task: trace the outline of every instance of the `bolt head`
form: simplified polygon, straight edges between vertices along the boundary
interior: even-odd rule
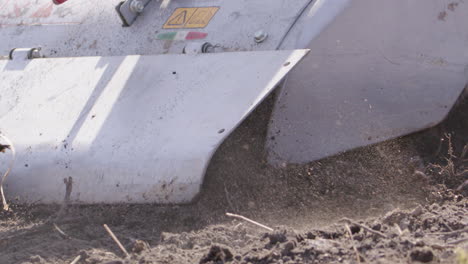
[[[31,50],[30,55],[30,59],[37,58],[41,58],[41,49],[39,48],[35,48]]]
[[[144,7],[145,7],[142,1],[138,0],[132,0],[131,4],[130,2],[130,7],[131,11],[136,12],[134,13],[139,13],[143,12]]]
[[[268,35],[264,30],[260,30],[256,32],[255,31],[254,38],[254,39],[256,43],[260,43],[264,41],[268,36]]]

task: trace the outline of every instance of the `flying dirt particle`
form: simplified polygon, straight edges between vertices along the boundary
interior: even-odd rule
[[[70,198],[72,190],[73,182],[73,178],[71,177],[67,177],[69,178],[64,178],[63,181],[65,185],[65,196],[64,200],[67,204],[70,200]]]
[[[10,145],[4,145],[0,144],[0,152],[5,153],[6,149],[10,149]]]
[[[410,254],[410,256],[413,261],[417,261],[425,263],[432,261],[434,259],[434,255],[432,251],[428,248],[423,248],[421,249],[417,249],[413,250]]]
[[[96,49],[97,47],[97,40],[94,40],[91,45],[90,44],[88,48],[91,49]]]
[[[439,20],[444,21],[445,21],[446,16],[447,18],[447,12],[445,11],[443,11],[439,13],[438,18]]]
[[[450,11],[454,11],[455,9],[458,5],[458,3],[454,2],[450,3],[447,5],[447,7]]]

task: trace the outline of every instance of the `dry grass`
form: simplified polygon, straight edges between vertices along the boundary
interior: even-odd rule
[[[447,155],[443,158],[443,162],[440,164],[429,164],[428,168],[429,174],[433,176],[434,180],[447,186],[451,188],[456,188],[460,186],[467,180],[468,172],[468,160],[467,156],[468,152],[468,145],[465,145],[459,155],[456,154],[453,146],[452,141],[451,134],[446,133],[443,138],[441,142],[447,142]]]

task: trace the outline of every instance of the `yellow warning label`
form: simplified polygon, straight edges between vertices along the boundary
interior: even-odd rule
[[[187,28],[203,28],[207,26],[212,18],[216,13],[219,9],[219,7],[200,7],[196,8],[179,8],[175,9],[171,16],[167,20],[163,27],[164,29]]]

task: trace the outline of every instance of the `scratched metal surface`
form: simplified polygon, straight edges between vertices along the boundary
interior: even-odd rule
[[[136,54],[142,55],[172,53],[181,53],[188,41],[166,41],[157,39],[157,34],[165,32],[180,31],[193,31],[209,33],[207,37],[199,41],[220,45],[222,51],[273,50],[292,24],[301,8],[309,0],[257,0],[253,1],[245,0],[232,1],[210,0],[173,0],[166,9],[160,9],[160,1],[152,0],[131,27],[123,27],[115,8],[121,0],[91,1],[71,0],[59,6],[52,5],[51,1],[21,0],[0,0],[0,55],[7,55],[10,50],[14,48],[35,47],[39,46],[43,48],[43,54],[47,57],[108,56]],[[163,25],[177,7],[202,7],[204,6],[219,6],[219,10],[204,29],[162,29]],[[254,40],[254,33],[260,29],[265,30],[269,36],[263,43],[257,44]]]
[[[284,163],[304,163],[355,148],[379,142],[421,130],[435,125],[444,119],[463,90],[468,81],[468,1],[410,0],[388,1],[362,0],[318,0],[295,25],[291,34],[298,38],[287,38],[281,48],[310,48],[311,52],[288,76],[284,86],[280,90],[269,127],[267,146],[270,162],[278,165]]]
[[[17,152],[16,164],[6,182],[6,190],[9,196],[21,202],[61,203],[65,196],[64,179],[73,178],[71,197],[72,202],[95,203],[107,203],[128,202],[185,203],[191,201],[200,189],[206,168],[215,150],[232,131],[262,100],[297,62],[306,54],[306,50],[290,51],[231,52],[196,55],[169,54],[165,55],[62,58],[23,60],[0,60],[0,131],[5,134],[14,142]],[[0,168],[6,168],[9,161],[7,153],[0,160]],[[236,81],[226,82],[228,80],[251,80],[240,87]]]

